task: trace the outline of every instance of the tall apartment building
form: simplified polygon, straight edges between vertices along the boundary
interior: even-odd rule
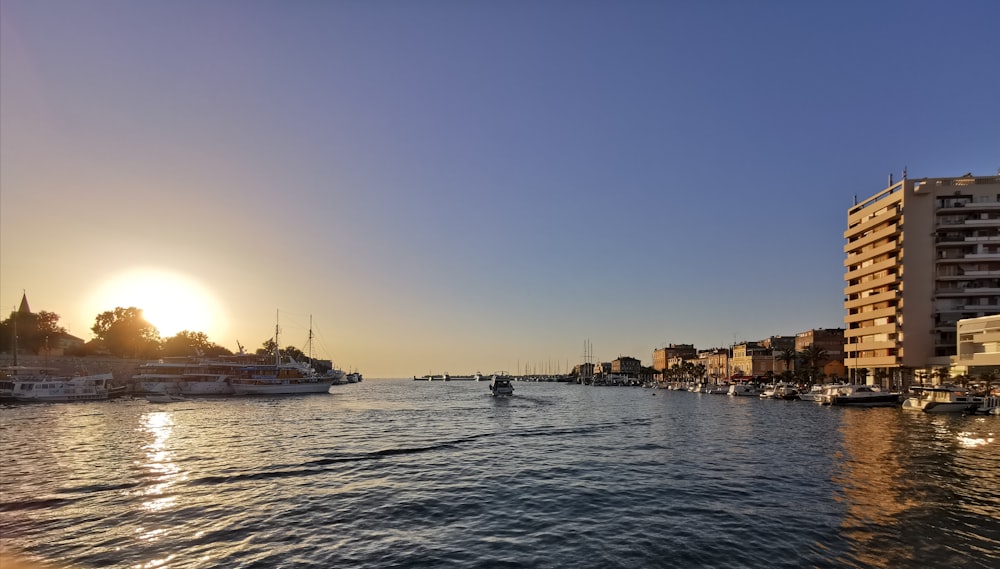
[[[858,369],[868,369],[869,383],[881,377],[884,383],[907,380],[907,370],[949,365],[949,357],[956,355],[958,320],[1000,313],[1000,176],[979,177],[968,174],[958,178],[902,179],[849,209],[845,234],[845,299],[844,364],[854,378]]]

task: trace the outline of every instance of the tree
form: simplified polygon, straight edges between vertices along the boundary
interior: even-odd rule
[[[98,315],[91,330],[111,354],[121,357],[142,357],[147,358],[154,357],[158,354],[160,346],[159,331],[145,319],[141,309],[134,307],[125,308],[117,307],[112,311],[104,312]]]
[[[950,366],[941,366],[943,367],[936,368],[933,373],[934,377],[936,377],[939,383],[943,385],[948,383],[951,378],[951,373]]]
[[[166,356],[178,356],[197,355],[208,356],[231,355],[231,351],[223,347],[212,343],[204,333],[184,330],[171,337],[164,340],[161,347],[161,355]]]
[[[282,354],[287,357],[291,358],[297,361],[303,362],[309,359],[301,350],[293,346],[287,346],[282,350]]]
[[[800,359],[806,367],[809,383],[813,383],[818,373],[821,366],[829,359],[827,351],[821,347],[811,344],[804,349],[799,355]]]
[[[277,348],[277,344],[273,338],[270,338],[264,342],[263,342],[261,347],[257,349],[255,353],[258,355],[271,355],[273,356]]]
[[[790,371],[794,370],[794,365],[798,356],[794,349],[785,349],[780,351],[777,357],[779,361],[783,362],[786,371]]]
[[[856,380],[862,384],[867,384],[867,377],[869,373],[868,368],[861,368],[855,370],[856,376]]]
[[[58,325],[59,315],[51,312],[43,311],[36,313],[13,311],[7,320],[0,323],[0,348],[4,351],[12,351],[14,346],[14,335],[16,329],[17,339],[17,347],[20,352],[30,352],[36,354],[45,347],[47,339],[66,333],[66,329]]]

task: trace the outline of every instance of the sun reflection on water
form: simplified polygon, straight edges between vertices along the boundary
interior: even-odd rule
[[[152,440],[143,448],[145,455],[140,467],[148,473],[149,483],[141,491],[141,495],[147,498],[141,505],[142,510],[149,513],[161,513],[177,506],[177,496],[168,495],[172,487],[184,478],[180,468],[174,461],[174,453],[169,444],[169,440],[173,432],[174,423],[172,414],[167,412],[152,412],[143,417],[142,426],[143,430],[152,436]],[[154,527],[139,527],[135,531],[141,541],[155,541],[163,538],[167,535],[168,529]]]
[[[959,432],[957,435],[957,441],[962,447],[969,448],[973,448],[993,443],[996,440],[991,436],[984,437],[980,436],[974,436],[978,433],[968,432]]]

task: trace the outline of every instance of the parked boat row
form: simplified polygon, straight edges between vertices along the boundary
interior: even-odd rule
[[[695,384],[685,389],[692,391],[716,394],[725,393],[731,396],[749,396],[753,397],[809,401],[825,405],[861,407],[900,407],[906,410],[915,410],[931,413],[1000,414],[1000,395],[976,396],[965,388],[949,385],[927,386],[913,386],[908,394],[892,391],[884,391],[877,386],[842,383],[815,385],[806,391],[793,384],[781,383],[770,385],[759,385],[752,382],[733,382],[724,389],[722,385]]]
[[[361,373],[353,372],[349,375],[336,368],[320,374],[310,364],[290,358],[243,354],[215,358],[168,358],[142,364],[137,375],[133,376],[134,393],[141,396],[158,395],[192,397],[242,395],[285,395],[327,392],[333,385],[356,383],[362,380]]]

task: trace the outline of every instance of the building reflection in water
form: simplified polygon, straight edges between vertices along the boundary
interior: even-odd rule
[[[849,542],[851,563],[872,567],[959,566],[967,564],[972,551],[955,538],[966,534],[969,544],[999,540],[994,519],[1000,496],[1000,452],[993,429],[998,425],[983,422],[983,418],[935,415],[889,409],[844,409],[840,429],[844,456],[840,457],[840,469],[833,479],[845,507],[845,516],[841,524],[841,534]]]

